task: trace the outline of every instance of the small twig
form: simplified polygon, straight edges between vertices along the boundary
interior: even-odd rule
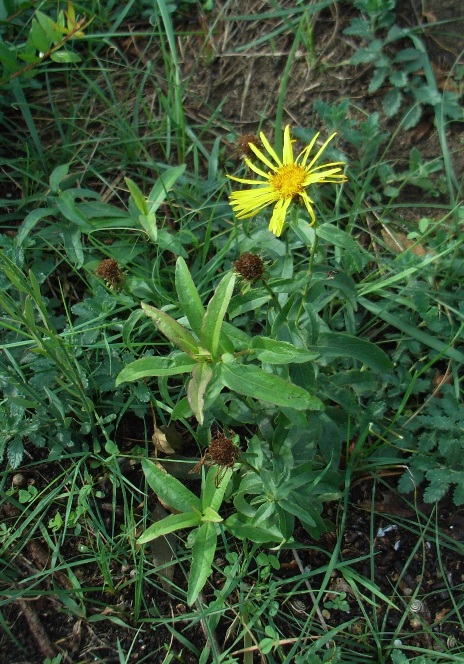
[[[216,654],[218,655],[222,654],[222,650],[217,639],[214,630],[209,630],[208,632],[207,625],[205,619],[201,618],[200,623],[203,633],[207,642],[210,641],[212,648],[212,650],[216,649]],[[206,600],[203,594],[200,591],[198,598],[195,603],[199,610],[199,612],[202,612],[202,605],[206,605]]]
[[[312,635],[304,637],[296,637],[284,639],[278,639],[278,646],[291,645],[297,642],[301,643],[305,643],[309,641],[315,641],[320,637],[316,635]],[[239,654],[258,652],[261,646],[259,645],[249,646],[249,647],[236,650],[230,653],[232,657]],[[259,652],[260,653],[262,659],[263,655]]]
[[[333,30],[328,42],[324,44],[316,60],[315,67],[318,67],[322,58],[324,54],[333,43],[338,35],[340,23],[338,3],[334,0],[332,8],[332,17],[334,13],[335,14]]]
[[[81,28],[86,21],[86,17],[84,17],[79,21],[77,22],[74,28],[57,43],[42,55],[38,61],[29,63],[21,69],[14,72],[7,77],[0,79],[0,86],[18,77],[34,68],[42,63],[71,39]]]
[[[309,582],[307,578],[304,581],[311,599],[315,607],[316,612],[320,621],[322,627],[326,632],[329,629],[327,624],[317,602],[316,597]],[[305,569],[299,556],[296,550],[292,548],[292,553],[297,563],[299,569],[302,574],[305,574]]]
[[[251,61],[250,66],[248,69],[248,72],[245,78],[245,82],[243,88],[241,103],[240,114],[240,119],[242,119],[244,114],[246,101],[249,89],[253,71],[254,61]]]
[[[34,638],[42,654],[46,657],[52,659],[57,655],[59,651],[49,638],[41,622],[39,617],[31,604],[26,602],[23,598],[17,597],[16,601],[26,620],[30,628],[30,632]]]

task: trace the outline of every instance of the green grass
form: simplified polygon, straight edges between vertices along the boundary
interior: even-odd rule
[[[1,451],[0,597],[1,647],[28,658],[21,621],[43,610],[61,622],[75,661],[137,661],[295,664],[327,662],[460,662],[463,656],[462,585],[458,571],[463,552],[462,540],[449,537],[440,509],[451,519],[464,505],[462,450],[463,280],[462,241],[462,180],[454,166],[461,146],[452,134],[459,104],[439,88],[419,27],[402,38],[421,55],[419,79],[403,78],[402,42],[385,37],[398,18],[393,9],[337,5],[363,54],[359,63],[375,75],[372,55],[380,42],[403,100],[396,111],[388,104],[368,113],[362,99],[350,100],[333,93],[333,73],[358,80],[348,51],[336,59],[325,26],[332,5],[269,4],[269,11],[238,10],[228,3],[159,3],[81,3],[75,11],[93,18],[82,39],[68,40],[65,51],[80,55],[80,62],[46,58],[27,76],[18,72],[40,49],[25,43],[38,15],[25,6],[0,17],[1,115],[0,228],[0,441]],[[263,131],[279,153],[286,124],[304,148],[316,132],[338,135],[323,159],[347,164],[348,183],[311,188],[318,223],[310,228],[304,207],[294,205],[280,239],[269,232],[269,207],[250,219],[235,219],[227,195],[243,187],[226,176],[250,177],[251,170],[235,155],[238,135]],[[202,498],[200,523],[191,533],[214,530],[215,550],[181,528],[151,546],[137,541],[145,530],[165,517],[157,515],[153,486],[140,465],[157,452],[169,474]],[[188,473],[210,450],[218,431],[237,439],[241,454],[221,508],[205,472]],[[430,126],[437,152],[424,156],[418,148],[403,148],[420,90],[433,91]],[[380,546],[394,546],[377,533],[387,523],[401,528],[401,568],[379,580]],[[266,268],[263,281],[228,277],[238,256],[246,252],[260,254]],[[409,516],[382,511],[384,493],[395,494],[408,491]],[[297,95],[304,62],[316,80],[309,109]],[[95,274],[103,259],[115,261],[123,274],[116,284]],[[239,113],[258,102],[248,95],[262,83],[263,109],[244,122]],[[142,357],[158,368],[133,381],[130,373]],[[188,579],[199,574],[205,585],[189,604]],[[443,609],[442,615],[410,611],[414,601]],[[81,643],[74,642],[65,615],[82,625]],[[52,651],[58,656],[52,618],[44,624]],[[212,569],[199,570],[198,553],[212,556]],[[348,541],[358,511],[364,532]],[[140,307],[148,303],[162,322],[156,326]],[[39,11],[55,19],[55,6],[45,1]],[[177,456],[163,455],[162,431]],[[52,661],[41,641],[36,662]],[[432,550],[439,589],[429,580]],[[105,647],[100,660],[99,649],[83,650],[95,638]],[[218,508],[221,520],[211,527],[210,504]],[[370,16],[369,30],[351,21]],[[176,371],[184,352],[185,373]],[[458,67],[449,74],[458,85]]]

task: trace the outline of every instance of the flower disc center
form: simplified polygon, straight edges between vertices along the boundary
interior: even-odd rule
[[[304,185],[307,175],[306,170],[301,166],[297,164],[288,164],[280,167],[275,174],[270,175],[269,179],[271,187],[277,192],[280,198],[292,198],[300,194],[304,191]]]

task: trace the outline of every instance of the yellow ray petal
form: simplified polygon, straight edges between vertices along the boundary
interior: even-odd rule
[[[233,180],[249,186],[246,190],[232,193],[229,198],[231,206],[237,218],[242,219],[253,216],[270,205],[274,205],[270,221],[269,228],[276,236],[280,236],[284,228],[286,215],[292,202],[303,203],[309,215],[311,225],[316,221],[314,202],[306,191],[310,185],[329,183],[342,183],[348,180],[343,171],[346,166],[344,162],[340,161],[317,165],[316,163],[336,134],[332,134],[317,151],[314,157],[310,156],[320,134],[315,134],[307,147],[303,149],[295,159],[293,151],[293,142],[288,124],[284,129],[282,157],[282,161],[264,135],[260,134],[264,152],[250,142],[250,148],[258,159],[269,169],[268,173],[247,158],[245,162],[252,171],[262,179],[258,180],[228,176]]]
[[[295,163],[292,145],[294,141],[292,141],[290,134],[290,125],[286,125],[284,132],[283,151],[283,164],[287,165]]]
[[[313,171],[309,173],[305,179],[304,184],[305,187],[315,183],[333,182],[335,183],[339,182],[343,182],[347,180],[346,176],[342,172],[340,174],[341,168],[334,168],[325,171],[317,172]]]
[[[277,200],[273,192],[269,192],[265,191],[259,195],[243,196],[239,197],[238,195],[240,193],[251,193],[249,192],[240,192],[236,195],[230,198],[232,206],[248,207],[249,208],[258,207],[264,204],[265,205],[276,201]]]
[[[245,162],[250,169],[262,177],[266,179],[269,179],[269,174],[262,170],[252,162],[250,160],[246,159],[245,158]]]
[[[320,132],[317,132],[307,147],[303,149],[303,151],[298,155],[297,160],[304,168],[309,155],[320,134]],[[302,160],[300,161],[299,162],[301,156]]]
[[[343,162],[332,162],[330,163],[325,163],[310,169],[310,172],[313,173],[318,171],[322,169],[326,169],[332,167],[339,167],[339,171],[347,165]]]
[[[268,185],[268,183],[266,182],[261,182],[256,180],[240,178],[236,176],[227,175],[228,178],[241,183],[243,184],[247,184],[255,186],[263,184],[264,185]]]
[[[273,171],[278,171],[279,161],[277,166],[272,163],[264,154],[261,150],[260,150],[254,145],[250,143],[249,146],[250,148],[259,159]]]
[[[318,151],[315,156],[306,168],[307,168],[308,171],[312,169],[313,164],[318,160],[319,156],[323,153],[327,146],[332,140],[336,135],[336,133],[333,133],[324,143],[320,149]]]
[[[305,191],[301,196],[301,200],[302,199],[307,210],[311,218],[311,225],[315,224],[316,219],[314,211],[313,204],[314,203],[309,197]]]
[[[267,151],[271,156],[279,168],[282,164],[281,160],[276,153],[263,133],[260,133],[260,138],[263,144]],[[276,170],[275,165],[272,170]]]
[[[281,200],[276,203],[270,222],[269,226],[269,230],[273,233],[278,237],[281,235],[284,226],[286,213],[291,202],[291,199]]]

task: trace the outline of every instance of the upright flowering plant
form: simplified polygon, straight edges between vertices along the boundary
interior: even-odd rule
[[[336,134],[330,136],[310,160],[310,154],[317,141],[319,133],[315,135],[307,147],[294,157],[290,128],[287,124],[284,133],[282,160],[277,154],[263,133],[259,134],[261,141],[269,157],[253,143],[249,142],[249,148],[260,161],[270,170],[266,171],[254,164],[249,158],[245,158],[245,164],[263,180],[246,179],[233,176],[228,176],[233,180],[253,187],[249,189],[232,193],[230,197],[231,206],[239,219],[253,216],[268,205],[275,204],[268,229],[277,236],[281,236],[287,211],[293,199],[302,200],[311,218],[311,224],[315,223],[314,202],[306,191],[310,185],[320,183],[341,183],[347,180],[343,172],[344,162],[338,162],[316,165],[317,161]]]

